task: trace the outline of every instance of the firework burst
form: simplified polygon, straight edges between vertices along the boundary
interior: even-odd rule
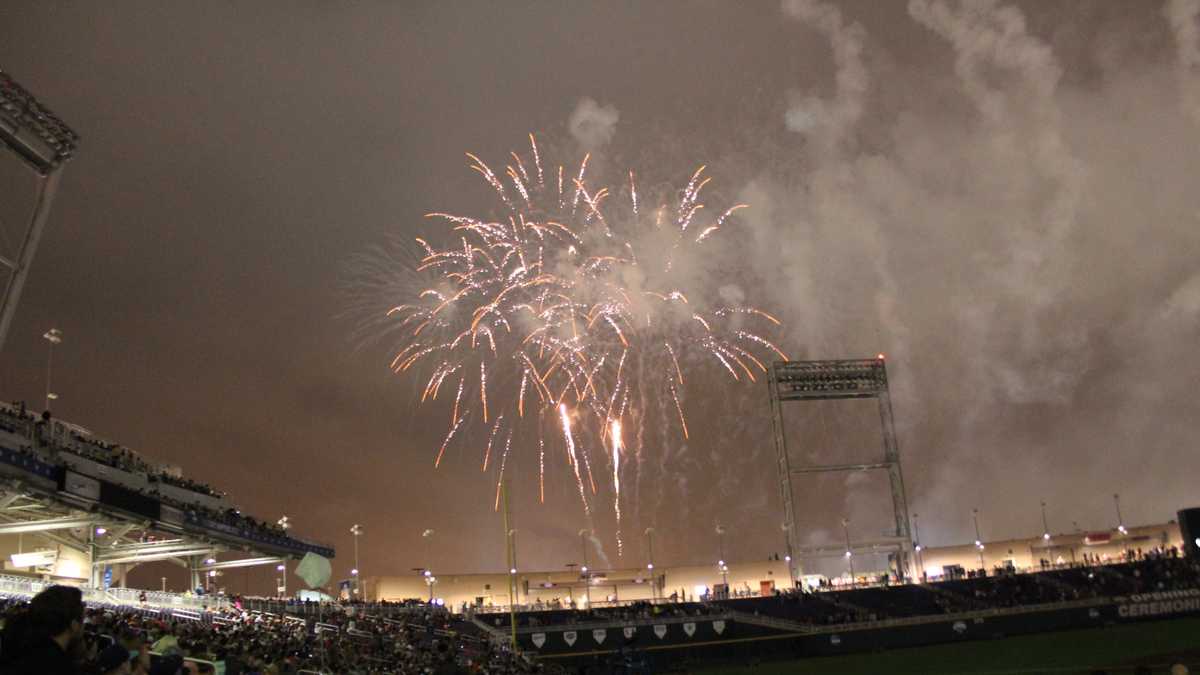
[[[438,212],[427,215],[451,230],[445,246],[418,239],[423,255],[415,267],[424,285],[387,313],[403,340],[390,364],[395,373],[422,372],[422,402],[453,395],[453,404],[447,432],[434,460],[436,466],[470,421],[487,430],[481,467],[498,466],[497,487],[503,480],[514,435],[528,418],[535,418],[539,501],[545,501],[546,443],[542,429],[560,427],[565,458],[588,516],[598,493],[589,448],[594,445],[609,462],[620,543],[622,453],[638,458],[642,449],[622,444],[622,418],[640,423],[649,405],[669,410],[683,439],[689,432],[680,393],[685,381],[684,356],[700,354],[735,380],[754,381],[771,353],[785,359],[783,352],[751,327],[775,328],[780,322],[759,308],[709,298],[689,299],[689,278],[704,267],[707,254],[740,204],[718,212],[706,209],[699,197],[709,181],[702,166],[672,199],[647,208],[647,195],[640,195],[632,171],[618,199],[609,188],[588,185],[586,155],[575,170],[544,166],[533,135],[528,155],[511,154],[511,161],[500,174],[470,153],[470,165],[493,190],[501,204],[499,217],[484,219]]]

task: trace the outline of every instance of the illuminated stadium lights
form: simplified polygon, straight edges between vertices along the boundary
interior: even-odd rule
[[[285,570],[285,566],[282,564],[280,564],[276,566],[276,570],[279,571],[283,571]]]
[[[1044,541],[1048,541],[1052,538],[1049,532],[1045,532],[1043,535],[1043,539]]]
[[[214,564],[216,562],[215,558],[209,557],[211,558],[209,558],[205,560],[205,564],[210,565]]]
[[[515,575],[517,572],[518,571],[514,568],[510,568],[510,575]]]
[[[107,532],[106,528],[102,527],[97,527],[95,530],[95,534],[98,536],[102,536],[106,534]]]
[[[808,398],[849,398],[874,397],[887,383],[883,358],[872,359],[798,362],[779,362],[775,364],[778,392],[782,400],[794,400]]]

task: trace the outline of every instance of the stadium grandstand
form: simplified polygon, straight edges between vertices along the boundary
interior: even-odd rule
[[[44,414],[35,416],[19,404],[0,404],[0,548],[8,573],[45,580],[81,584],[97,589],[124,586],[127,573],[133,566],[156,561],[171,561],[191,571],[191,588],[203,594],[204,576],[222,568],[278,564],[308,555],[332,558],[333,548],[291,535],[282,524],[261,521],[239,511],[223,493],[213,487],[187,478],[176,468],[156,466],[132,449],[94,437],[86,428]],[[222,552],[236,552],[238,559],[216,562]]]

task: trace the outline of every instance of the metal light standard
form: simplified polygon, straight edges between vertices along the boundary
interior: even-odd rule
[[[1117,529],[1123,536],[1128,534],[1127,528],[1124,526],[1120,506],[1119,494],[1115,493],[1113,496],[1118,524]]]
[[[715,529],[718,536],[719,552],[718,568],[722,576],[722,581],[724,588],[724,592],[728,598],[729,589],[727,574],[728,568],[725,561],[725,537],[726,529],[722,526],[718,524]]]
[[[277,564],[276,570],[281,573],[279,579],[277,591],[281,594],[281,597],[286,597],[287,593],[286,586],[286,563]]]
[[[588,564],[587,545],[587,536],[591,533],[586,529],[579,530],[582,553],[582,565],[581,570],[582,576],[585,586],[585,601],[590,608],[590,577]]]
[[[54,347],[62,342],[63,338],[62,332],[56,328],[52,328],[42,336],[48,343],[48,351],[46,371],[46,381],[45,410],[50,410],[51,406],[50,401],[57,399],[57,394],[53,393],[51,389],[51,379],[52,359]]]
[[[973,511],[973,519],[976,538],[974,542],[978,552],[980,563],[980,569],[985,570],[986,574],[986,568],[983,551],[984,549],[984,545],[981,540],[978,521],[978,510],[976,507]]]
[[[354,524],[350,529],[350,531],[354,537],[354,542],[355,564],[351,572],[354,583],[354,592],[357,598],[361,599],[361,594],[359,562],[359,538],[363,531],[362,527],[358,524]]]
[[[651,577],[652,599],[657,599],[657,585],[654,571],[653,540],[653,536],[655,532],[654,528],[649,527],[643,532],[647,539],[647,563],[646,568]]]
[[[432,570],[431,559],[431,539],[435,533],[435,529],[425,529],[422,533],[425,560],[424,569],[428,570]]]
[[[853,557],[852,548],[848,531],[848,519],[843,518],[842,522],[846,548],[845,553],[845,557],[847,561],[849,571],[851,586],[855,585],[856,581],[855,576],[852,557]]]
[[[922,552],[923,548],[920,542],[919,529],[919,514],[914,512],[913,517],[914,550],[918,567],[916,577],[921,579],[924,573],[924,568]]]
[[[423,572],[424,581],[429,588],[429,602],[434,604],[434,587],[438,581],[429,569],[425,569]]]
[[[1046,509],[1046,501],[1041,501],[1041,514],[1043,522],[1043,541],[1047,542],[1047,546],[1051,538],[1050,531],[1048,525]]]

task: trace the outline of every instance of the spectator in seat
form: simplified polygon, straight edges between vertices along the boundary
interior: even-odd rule
[[[83,625],[84,607],[80,589],[64,586],[52,586],[33,598],[27,611],[6,625],[4,635],[0,642],[3,646],[3,656],[6,662],[0,671],[4,675],[77,675],[81,672],[78,664],[84,659]]]
[[[130,652],[119,644],[113,644],[101,652],[97,660],[97,672],[101,675],[131,675]]]

